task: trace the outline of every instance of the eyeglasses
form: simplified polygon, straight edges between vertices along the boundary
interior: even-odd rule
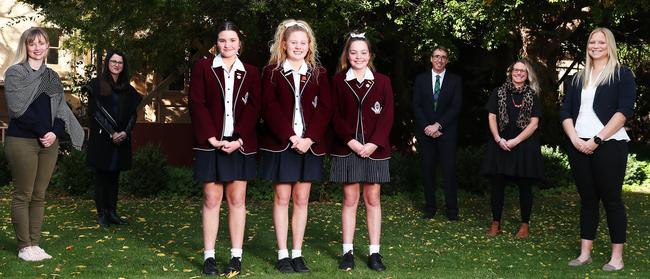
[[[513,69],[512,72],[515,73],[527,73],[527,70],[525,69]]]
[[[109,63],[119,65],[123,65],[124,63],[123,61],[109,60]]]
[[[447,60],[448,57],[445,55],[433,55],[432,58],[434,60]]]

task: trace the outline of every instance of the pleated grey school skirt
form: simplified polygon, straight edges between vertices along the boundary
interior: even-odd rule
[[[349,183],[386,183],[390,181],[389,159],[381,160],[375,160],[368,158],[362,158],[355,154],[351,154],[344,157],[334,156],[330,157],[332,158],[330,173],[330,181],[334,182]]]

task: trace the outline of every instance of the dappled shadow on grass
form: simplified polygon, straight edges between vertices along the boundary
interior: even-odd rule
[[[603,278],[613,275],[599,270],[609,257],[609,238],[603,213],[594,250],[594,263],[580,268],[569,268],[566,263],[577,255],[579,246],[578,218],[579,200],[575,191],[536,191],[531,224],[531,237],[518,241],[514,236],[519,224],[517,191],[510,186],[507,191],[503,220],[504,234],[489,238],[484,234],[490,222],[489,197],[466,194],[460,196],[461,222],[450,222],[440,213],[432,220],[421,220],[421,213],[408,196],[386,197],[382,201],[383,213],[381,252],[388,269],[384,274],[368,270],[365,266],[368,240],[363,203],[359,203],[357,226],[354,245],[357,268],[349,274],[357,278],[517,278]],[[51,277],[106,278],[190,278],[200,276],[202,262],[201,199],[121,199],[119,211],[132,223],[128,226],[101,228],[96,225],[93,200],[62,197],[48,197],[42,246],[55,257],[51,260],[35,263],[22,262],[16,258],[13,231],[9,215],[9,191],[3,188],[0,192],[0,217],[4,221],[0,227],[0,277],[15,278]],[[303,253],[312,271],[308,278],[327,278],[349,276],[337,270],[341,247],[340,203],[311,203]],[[272,202],[248,203],[247,227],[244,244],[243,277],[260,278],[287,278],[274,269],[277,247],[271,219]],[[629,216],[628,242],[625,253],[626,268],[614,276],[625,278],[650,278],[650,235],[650,196],[644,193],[625,192],[625,200]],[[220,271],[229,259],[230,242],[227,225],[227,205],[223,202],[216,253]]]

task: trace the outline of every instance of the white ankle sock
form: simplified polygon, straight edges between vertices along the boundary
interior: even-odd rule
[[[244,249],[238,248],[231,248],[231,257],[237,257],[241,259],[242,258],[243,250]]]
[[[288,249],[281,249],[283,250],[278,250],[278,260],[282,259],[290,257],[289,256]]]
[[[371,255],[375,253],[379,253],[380,249],[380,245],[369,245],[369,255]]]
[[[292,260],[293,258],[297,258],[302,256],[301,250],[292,250],[291,252],[291,256]]]
[[[353,244],[343,244],[343,254],[345,254],[349,251],[351,251],[353,254]]]
[[[205,250],[204,253],[204,261],[208,259],[209,258],[215,258],[215,251],[214,249],[212,250]]]

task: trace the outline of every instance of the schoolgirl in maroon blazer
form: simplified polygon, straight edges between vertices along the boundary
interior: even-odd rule
[[[310,272],[302,256],[302,243],[307,220],[308,205],[311,182],[323,180],[323,158],[328,146],[324,136],[329,124],[331,113],[329,83],[325,69],[318,64],[315,38],[312,29],[305,21],[289,19],[284,21],[277,27],[268,65],[264,68],[262,80],[262,106],[263,128],[259,138],[262,158],[260,167],[261,177],[274,182],[274,197],[273,218],[278,246],[278,260],[276,268],[281,272]],[[291,221],[293,248],[290,259],[287,246],[288,225],[289,221],[288,208],[293,196],[293,211]]]
[[[338,73],[332,79],[334,107],[332,126],[336,135],[331,152],[332,160],[330,181],[343,183],[344,200],[342,210],[343,252],[339,268],[345,270],[354,269],[353,242],[356,223],[357,206],[362,186],[366,209],[369,240],[368,267],[377,271],[386,270],[379,253],[381,228],[380,183],[390,182],[389,163],[391,152],[389,136],[393,122],[393,95],[390,78],[374,71],[370,41],[363,34],[351,33],[347,39],[339,61]]]
[[[237,56],[241,50],[241,31],[231,22],[226,21],[217,30],[217,46],[219,54],[215,57],[205,57],[197,60],[191,73],[189,97],[189,106],[195,140],[195,179],[203,183],[204,191],[204,202],[202,211],[204,244],[204,275],[218,275],[214,249],[218,230],[220,205],[225,191],[229,208],[228,214],[231,243],[231,258],[223,274],[233,276],[241,272],[242,249],[246,215],[245,200],[247,181],[256,177],[255,155],[257,148],[257,141],[255,127],[258,120],[261,102],[259,72],[255,67],[242,63]]]

